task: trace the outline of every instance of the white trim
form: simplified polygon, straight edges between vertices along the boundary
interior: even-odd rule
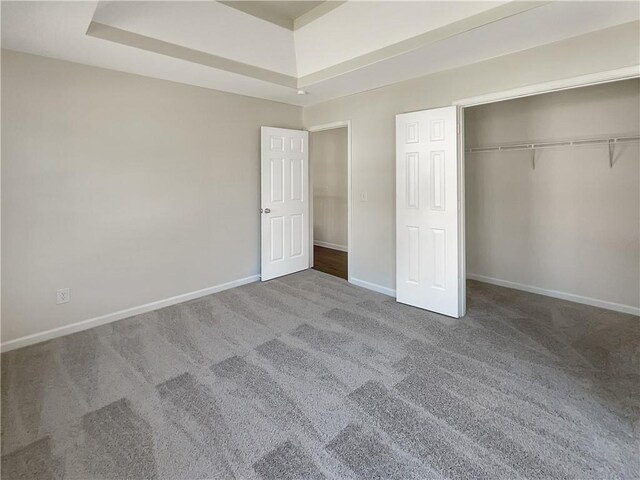
[[[570,293],[547,289],[523,284],[476,274],[468,273],[466,278],[499,286],[551,297],[559,299],[606,309],[634,315],[640,315],[640,308],[638,307],[616,303]]]
[[[457,150],[458,186],[458,245],[459,249],[458,254],[459,296],[458,300],[459,306],[458,310],[459,314],[458,318],[466,316],[467,306],[466,269],[466,227],[465,214],[466,182],[465,163],[464,108],[457,105],[456,112],[456,123],[458,135]]]
[[[321,131],[334,129],[346,127],[350,127],[351,121],[349,120],[345,120],[343,121],[339,121],[331,122],[324,124],[313,126],[307,129],[310,132],[317,132]]]
[[[397,292],[393,289],[369,282],[352,277],[351,276],[349,282],[357,286],[380,293],[390,296],[395,298]]]
[[[318,241],[320,240],[314,240],[313,243],[316,246],[318,246],[326,248],[340,251],[344,252],[348,252],[348,247],[346,246],[341,245],[328,242]]]
[[[347,221],[347,242],[348,264],[348,281],[354,284],[352,274],[353,270],[352,263],[353,256],[351,251],[353,243],[352,230],[352,131],[351,120],[342,120],[313,126],[307,129],[310,133],[333,129],[347,127],[347,182],[348,186],[347,199],[348,216]],[[313,194],[310,197],[310,236],[311,240],[310,244],[310,261],[313,266],[313,247],[314,243],[313,236]],[[313,192],[313,186],[312,177],[310,173],[309,191]],[[309,170],[311,171],[311,150],[310,153],[310,166]]]
[[[628,67],[607,71],[573,77],[565,79],[535,84],[504,91],[495,92],[479,96],[461,99],[454,101],[453,105],[467,107],[517,98],[563,90],[622,80],[632,78],[640,77],[640,65],[634,65]]]
[[[181,303],[208,295],[257,281],[260,279],[259,275],[251,276],[188,293],[126,309],[45,331],[25,336],[5,342],[0,345],[0,351],[4,352],[52,339],[58,337],[81,331],[141,314],[151,311]]]

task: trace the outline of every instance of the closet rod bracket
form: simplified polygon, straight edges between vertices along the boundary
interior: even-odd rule
[[[531,149],[532,154],[531,158],[532,162],[532,169],[535,170],[536,166],[536,149],[534,148]]]
[[[613,168],[614,152],[615,144],[615,140],[610,139],[608,143],[609,162],[610,168]]]

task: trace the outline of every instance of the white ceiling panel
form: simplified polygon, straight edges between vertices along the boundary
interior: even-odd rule
[[[92,19],[98,2],[77,2],[3,2],[2,7],[2,48],[25,52],[78,63],[214,89],[288,103],[298,104],[300,99],[293,88],[289,88],[193,63],[95,38],[84,34]]]
[[[640,18],[640,6],[633,2],[556,2],[449,38],[440,42],[362,68],[307,87],[310,103],[317,103],[339,97],[377,88],[424,75],[462,66],[588,33]]]
[[[523,9],[520,3],[488,2],[346,2],[293,32],[217,2],[208,0],[200,2],[64,2],[52,1],[30,2],[2,2],[2,47],[25,52],[105,68],[298,105],[309,105],[405,80],[638,20],[640,16],[640,2],[542,2]],[[90,24],[114,28],[128,38],[138,35],[157,43],[126,41],[103,35],[86,35]],[[309,94],[297,95],[297,88],[304,88]],[[192,52],[205,52],[199,57]],[[315,72],[308,76],[301,72]],[[637,22],[631,28],[639,29]]]
[[[96,10],[93,21],[167,42],[289,75],[296,75],[296,61],[293,40],[293,32],[249,15],[215,1],[107,1],[100,1]]]
[[[508,2],[500,1],[465,1],[461,2],[433,1],[425,2],[388,1],[384,2],[348,2],[296,31],[294,33],[298,72],[301,77],[399,42],[493,8]]]

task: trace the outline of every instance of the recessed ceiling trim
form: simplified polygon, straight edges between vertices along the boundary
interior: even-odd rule
[[[486,25],[551,3],[551,1],[531,1],[521,2],[517,1],[505,4],[486,11],[410,38],[391,45],[298,78],[298,88],[304,88],[364,67],[383,60],[406,53],[411,51]]]
[[[308,24],[325,15],[336,8],[346,3],[346,0],[344,1],[329,0],[324,2],[301,16],[295,19],[293,23],[293,30],[296,30]]]
[[[89,26],[86,34],[93,37],[175,58],[242,75],[274,84],[297,89],[297,81],[296,77],[291,76],[269,70],[178,45],[92,21]]]
[[[267,8],[262,8],[259,2],[227,1],[216,0],[220,3],[255,17],[266,21],[287,29],[292,31],[294,28],[294,20],[284,15],[279,15],[278,13],[274,12]]]
[[[551,3],[550,1],[529,1],[525,2],[511,2],[391,45],[332,66],[302,77],[295,77],[175,44],[96,22],[91,22],[87,31],[87,35],[98,38],[222,70],[246,76],[278,85],[298,89],[308,87],[321,82],[359,69],[383,60],[394,57],[480,27]],[[321,15],[346,2],[333,2],[327,1],[307,13],[312,14],[316,9],[321,9]],[[243,2],[221,2],[222,3],[242,4]],[[328,11],[324,6],[329,5]]]
[[[295,18],[275,12],[267,6],[269,2],[265,1],[263,6],[260,2],[253,1],[231,0],[215,0],[220,3],[255,17],[292,31],[302,27],[310,23],[328,13],[346,2],[347,1],[328,0],[310,10],[299,17]]]

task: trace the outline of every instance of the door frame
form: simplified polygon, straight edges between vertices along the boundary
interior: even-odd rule
[[[466,297],[466,235],[465,231],[466,223],[466,211],[465,194],[466,176],[465,172],[466,162],[464,138],[464,109],[470,107],[559,91],[625,80],[640,77],[640,64],[622,68],[566,78],[559,80],[540,83],[517,88],[494,92],[487,94],[459,99],[452,102],[452,105],[457,106],[459,110],[460,131],[459,136],[459,171],[461,176],[460,187],[460,199],[461,234],[460,238],[464,277],[461,281],[465,287],[463,291]]]
[[[309,136],[309,197],[310,203],[309,226],[310,250],[309,254],[310,262],[310,268],[312,268],[314,263],[314,243],[313,228],[314,230],[313,179],[312,170],[313,170],[311,153],[313,148],[311,134],[322,131],[347,127],[347,233],[347,244],[348,266],[347,265],[348,282],[352,283],[352,207],[352,147],[351,120],[343,120],[312,126],[307,129]]]

